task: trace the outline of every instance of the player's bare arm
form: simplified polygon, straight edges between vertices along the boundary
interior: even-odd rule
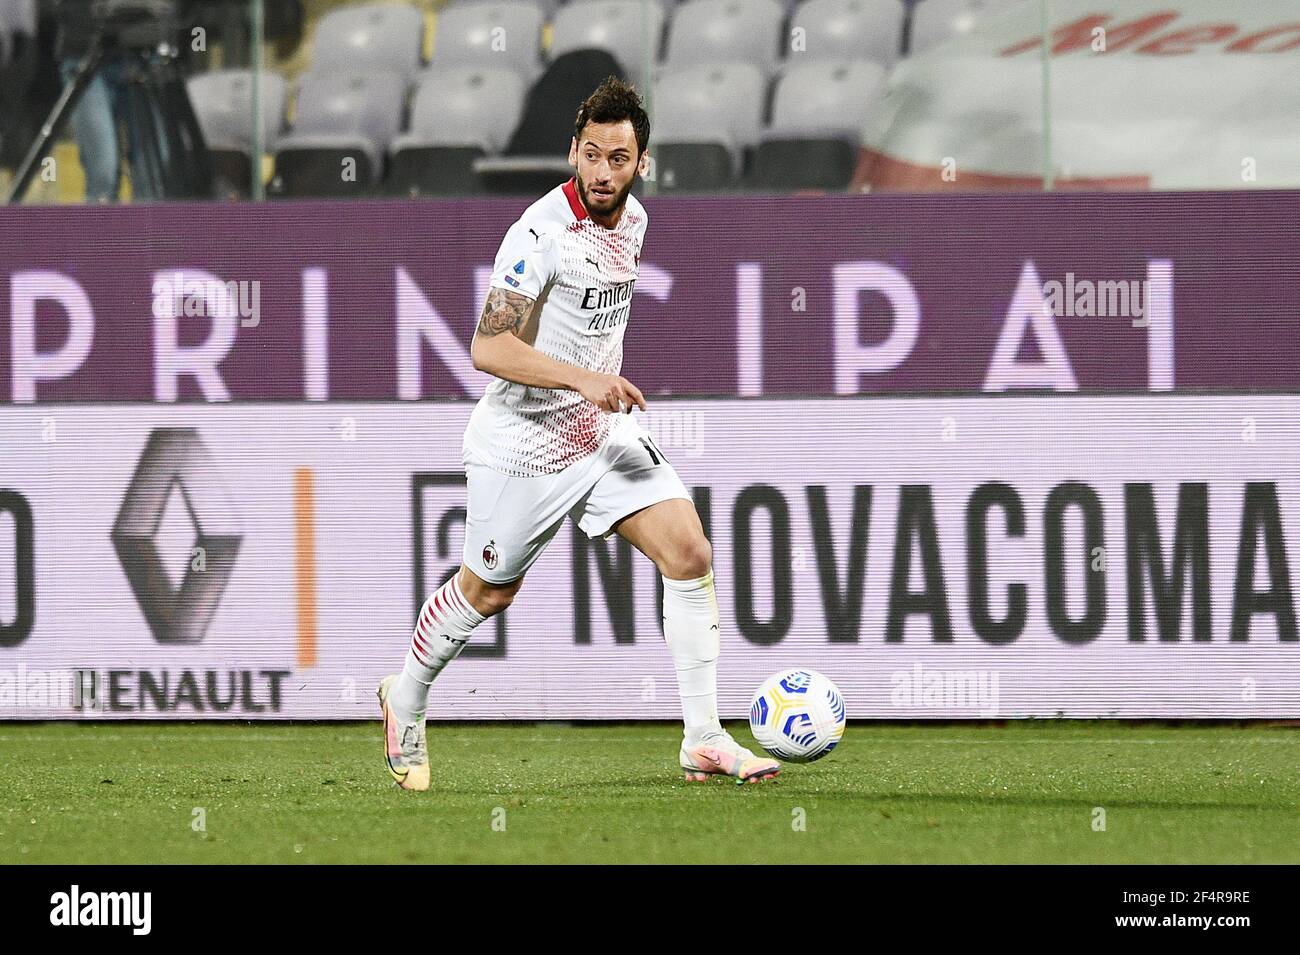
[[[575,391],[604,410],[611,412],[630,411],[633,407],[646,408],[644,396],[631,382],[621,376],[596,373],[555,359],[530,346],[518,337],[534,307],[535,301],[527,296],[509,290],[493,288],[489,292],[471,347],[471,359],[475,368],[500,378],[528,386],[546,388],[561,388]]]

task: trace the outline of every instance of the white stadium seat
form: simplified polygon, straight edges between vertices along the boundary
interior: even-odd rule
[[[914,8],[910,41],[910,54],[917,54],[950,39],[967,35],[983,20],[1000,14],[1033,0],[921,0]]]
[[[449,0],[445,7],[470,5],[487,2],[504,3],[522,3],[538,7],[542,13],[544,21],[551,21],[560,5],[561,0]]]
[[[767,85],[765,74],[751,63],[736,62],[682,69],[664,68],[654,88],[652,127],[654,131],[653,159],[656,164],[656,182],[662,191],[722,191],[731,187],[741,174],[746,149],[756,143],[760,135]]]
[[[430,67],[434,69],[462,66],[512,69],[527,81],[535,79],[541,71],[541,37],[544,21],[543,8],[530,0],[507,2],[500,0],[484,0],[448,6],[437,17]]]
[[[842,135],[857,144],[870,110],[881,94],[886,73],[885,67],[871,59],[846,62],[811,62],[791,65],[777,82],[770,131],[787,136],[794,135],[820,136]]]
[[[187,80],[187,89],[208,146],[214,148],[250,150],[253,137],[253,71],[240,69],[196,74]],[[280,74],[264,69],[260,75],[262,143],[269,148],[282,128],[287,94],[286,83]]]
[[[291,165],[296,158],[314,155],[362,154],[368,162],[368,185],[377,182],[382,172],[384,157],[390,143],[400,131],[407,83],[398,73],[376,73],[309,73],[301,79],[292,131],[276,143],[277,179],[283,165]],[[322,186],[334,186],[339,177],[336,169]],[[365,178],[358,171],[358,182]],[[285,157],[294,152],[299,157]]]
[[[488,153],[496,153],[504,149],[520,118],[526,92],[524,80],[512,70],[462,67],[423,75],[416,90],[411,110],[410,132],[395,140],[393,150],[415,146],[478,146]]]
[[[675,67],[709,65],[726,61],[746,61],[770,75],[776,68],[780,51],[783,47],[781,31],[786,9],[775,0],[685,0],[673,12],[668,41],[667,62]]]
[[[386,180],[387,192],[392,195],[468,195],[483,192],[483,183],[473,166],[481,158],[503,152],[521,117],[527,91],[524,79],[514,70],[470,67],[460,67],[426,72],[421,79],[412,102],[410,131],[391,143],[391,160]]]
[[[254,143],[253,70],[225,70],[197,74],[187,79],[187,90],[213,164],[216,194],[225,197],[244,197],[251,194],[255,169],[260,176],[261,156],[255,157]],[[270,151],[283,127],[287,94],[285,79],[278,74],[265,70],[260,73],[261,152]]]
[[[794,9],[790,24],[787,59],[791,63],[806,60],[847,60],[872,59],[888,66],[898,59],[906,11],[902,0],[805,0]],[[802,29],[802,51],[791,49],[794,29]]]
[[[720,141],[737,150],[756,144],[760,136],[766,91],[766,78],[758,68],[750,63],[735,62],[689,68],[664,70],[655,86],[653,130],[656,140],[695,141]]]
[[[573,50],[592,48],[605,50],[613,56],[629,75],[643,82],[658,57],[664,23],[663,9],[653,0],[575,0],[559,10],[552,27],[551,59]]]
[[[36,36],[38,27],[37,8],[37,0],[0,0],[0,32],[22,33],[32,37]]]
[[[870,59],[844,62],[814,61],[791,64],[778,81],[774,97],[772,124],[763,132],[762,142],[756,152],[748,181],[757,189],[778,191],[789,188],[841,190],[849,183],[859,151],[865,118],[877,99],[884,80],[885,66]]]
[[[420,68],[423,45],[424,21],[422,13],[413,6],[375,3],[334,9],[322,17],[315,30],[311,68],[313,72],[347,72],[384,71],[395,72],[409,81]]]

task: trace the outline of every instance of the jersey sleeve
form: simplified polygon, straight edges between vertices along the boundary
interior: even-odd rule
[[[519,220],[508,230],[498,250],[488,287],[514,291],[535,300],[555,276],[557,269],[557,245],[550,235]]]

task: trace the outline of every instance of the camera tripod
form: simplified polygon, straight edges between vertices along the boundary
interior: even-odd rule
[[[135,183],[139,193],[170,199],[210,197],[213,193],[213,171],[203,136],[171,48],[162,44],[154,49],[125,49],[125,72],[127,108],[140,133],[132,148],[141,150],[133,168],[148,181]],[[100,31],[47,117],[16,173],[7,201],[12,205],[22,199],[48,151],[92,81],[102,70],[106,55],[119,52],[115,43]]]

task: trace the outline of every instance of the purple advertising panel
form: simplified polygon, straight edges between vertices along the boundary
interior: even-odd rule
[[[899,393],[1294,391],[1300,384],[1300,192],[1227,193],[653,198],[625,351],[624,373],[650,395],[794,396]],[[528,199],[491,198],[461,201],[294,202],[235,205],[143,205],[113,208],[7,208],[0,211],[0,401],[18,404],[105,401],[344,401],[474,397],[486,380],[470,366],[468,348],[497,245]]]
[[[711,542],[721,618],[720,715],[742,718],[760,681],[783,667],[815,667],[840,685],[850,718],[1180,717],[1300,718],[1300,655],[1294,586],[1300,579],[1300,396],[1167,396],[653,400],[642,421],[692,492]],[[0,718],[375,718],[374,685],[401,666],[419,605],[460,563],[466,509],[460,442],[470,407],[461,402],[422,406],[370,403],[277,405],[67,406],[9,409],[0,416]],[[673,668],[661,634],[655,567],[618,537],[593,542],[566,520],[508,611],[485,622],[434,685],[430,714],[435,719],[676,719],[681,715]]]

